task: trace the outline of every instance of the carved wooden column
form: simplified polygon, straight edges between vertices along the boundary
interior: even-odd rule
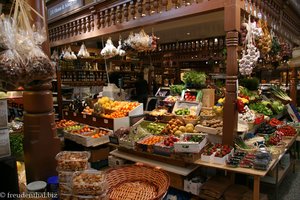
[[[60,142],[59,138],[56,138],[56,131],[51,88],[51,81],[38,80],[43,84],[26,87],[23,94],[24,108],[24,152],[27,183],[38,180],[47,180],[47,178],[56,174],[56,163],[55,156],[60,150]],[[26,0],[38,13],[45,17],[45,8],[44,1]],[[42,47],[45,54],[49,56],[50,55],[49,38],[45,41]],[[41,22],[43,21],[32,12],[33,22]],[[46,28],[46,33],[48,33],[47,26]]]
[[[238,32],[240,25],[240,7],[239,0],[225,0],[224,21],[224,27],[226,32],[227,32],[226,36],[227,56],[226,63],[227,61],[226,68],[226,90],[225,97],[226,99],[224,107],[223,121],[224,125],[223,126],[223,130],[222,143],[224,144],[233,145],[233,141],[235,136],[237,132],[237,126],[238,114],[236,105],[237,99],[237,87],[238,65],[237,61],[238,57],[237,53],[238,47]]]
[[[295,66],[293,62],[290,62],[290,66],[291,66],[290,70],[291,74],[290,83],[290,96],[292,100],[292,102],[296,107],[297,103],[297,87],[296,78],[297,74]]]

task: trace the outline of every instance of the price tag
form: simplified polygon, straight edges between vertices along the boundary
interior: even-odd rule
[[[65,115],[68,116],[68,112],[65,112]]]
[[[93,116],[92,121],[96,122],[97,121],[95,116],[94,118]]]
[[[83,115],[84,120],[86,117],[86,115]]]
[[[107,124],[108,124],[108,120],[106,119],[104,119],[104,123]]]
[[[73,115],[75,118],[77,115],[77,113],[74,112]]]

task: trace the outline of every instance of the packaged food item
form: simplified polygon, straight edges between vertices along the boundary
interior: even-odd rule
[[[88,160],[90,157],[90,153],[86,151],[77,151],[79,152],[73,151],[62,151],[56,155],[56,159],[58,162],[57,170],[66,171],[75,171],[86,170],[88,167]]]
[[[95,170],[88,170],[80,172],[79,171],[74,173],[73,176],[72,185],[73,193],[79,195],[100,195],[104,193],[108,190],[108,183],[107,183],[105,174],[103,172]]]
[[[113,44],[111,38],[109,38],[106,43],[105,47],[101,50],[101,55],[106,59],[111,58],[117,55],[117,49]]]
[[[14,21],[12,19],[1,16],[0,21],[0,49],[4,49],[3,50],[0,54],[0,69],[1,79],[5,81],[10,83],[14,83],[15,85],[19,85],[22,80],[25,68],[24,69],[24,64],[23,60],[21,56],[17,51],[17,31],[15,27],[16,26],[13,26]]]
[[[62,194],[71,194],[72,192],[72,188],[70,184],[68,183],[59,183],[59,193]]]
[[[17,50],[20,55],[24,58],[25,72],[25,84],[37,83],[41,81],[50,80],[54,78],[55,72],[55,65],[43,51],[41,47],[42,43],[47,39],[45,26],[46,22],[44,17],[40,15],[36,15],[42,19],[43,23],[42,25],[37,24],[31,25],[30,21],[31,17],[29,14],[28,10],[36,11],[25,1],[19,1],[15,4],[14,15],[14,20],[16,21],[18,28],[17,35],[18,33],[18,43]]]
[[[71,183],[73,175],[74,172],[66,171],[58,171],[59,182],[62,183]]]
[[[88,51],[87,50],[86,45],[85,47],[84,42],[81,46],[79,51],[77,55],[78,57],[82,57],[85,58],[90,57],[90,55]]]

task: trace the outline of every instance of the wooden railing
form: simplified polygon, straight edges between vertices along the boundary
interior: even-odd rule
[[[69,38],[74,38],[72,42],[79,40],[86,39],[109,33],[117,29],[118,28],[124,30],[128,28],[134,28],[134,26],[124,26],[127,24],[131,24],[136,21],[135,26],[142,26],[151,23],[197,13],[204,11],[214,10],[222,8],[225,0],[126,0],[121,3],[115,3],[104,8],[100,5],[96,5],[89,8],[88,12],[84,12],[81,16],[73,17],[75,16],[70,16],[64,19],[64,22],[59,22],[57,21],[49,24],[49,38],[52,46],[58,46],[70,42]],[[173,14],[181,13],[178,15],[172,15],[170,11],[177,11]],[[149,19],[150,15],[154,18]],[[171,14],[162,14],[169,12]],[[178,11],[182,9],[182,13]],[[188,9],[188,13],[184,11]]]
[[[49,25],[49,32],[50,44],[52,47],[87,39],[93,38],[104,35],[157,23],[165,21],[197,14],[205,12],[223,9],[226,2],[226,0],[125,0],[123,1],[111,1],[111,3],[106,2],[105,4],[100,3],[85,9],[59,20],[52,20]],[[242,3],[245,3],[245,11],[254,15],[260,13],[267,17],[269,24],[276,24],[281,30],[285,30],[290,38],[290,40],[297,37],[300,33],[299,22],[299,17],[293,13],[291,15],[291,11],[283,0],[241,0]]]

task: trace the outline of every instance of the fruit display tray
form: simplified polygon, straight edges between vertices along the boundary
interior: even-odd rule
[[[207,142],[207,140],[206,135],[205,137],[200,143],[196,142],[184,142],[178,141],[180,142],[175,142],[174,145],[175,152],[188,153],[199,153],[205,146]],[[186,135],[191,135],[189,134],[183,134]]]
[[[83,134],[73,134],[69,132],[65,132],[64,135],[65,138],[73,141],[86,147],[93,147],[98,146],[100,145],[109,143],[109,135],[113,134],[111,130],[101,128],[101,130],[103,130],[108,131],[108,135],[105,135],[98,138],[93,138],[90,136],[86,136]]]
[[[153,153],[158,155],[167,156],[171,156],[171,155],[174,151],[174,146],[165,146],[163,143],[163,142],[159,143],[158,143],[153,146]]]

